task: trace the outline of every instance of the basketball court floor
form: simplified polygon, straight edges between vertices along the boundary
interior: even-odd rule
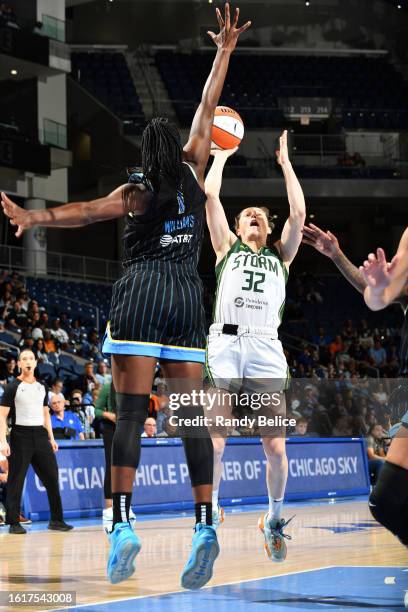
[[[213,578],[207,587],[197,592],[184,592],[179,585],[180,573],[188,557],[192,531],[192,517],[184,514],[138,516],[137,530],[142,539],[142,550],[137,559],[137,569],[133,578],[116,586],[110,585],[105,576],[108,542],[98,519],[74,520],[75,530],[68,533],[47,532],[45,524],[32,525],[25,536],[9,535],[4,527],[0,531],[0,591],[68,591],[76,593],[76,606],[54,605],[41,609],[54,610],[68,609],[97,612],[124,612],[130,610],[157,612],[167,611],[222,612],[265,611],[284,612],[318,610],[348,611],[374,609],[378,612],[404,609],[404,594],[408,587],[408,550],[373,520],[368,510],[366,498],[351,499],[286,505],[285,518],[296,515],[287,532],[293,537],[288,543],[288,559],[282,564],[271,563],[264,554],[262,536],[257,527],[258,518],[265,507],[253,506],[227,508],[226,521],[218,530],[221,552],[216,564]],[[42,608],[25,605],[23,610]],[[5,609],[23,609],[22,605],[14,606]]]

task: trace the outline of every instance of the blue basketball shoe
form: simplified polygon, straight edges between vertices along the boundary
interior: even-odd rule
[[[220,550],[216,534],[215,528],[201,523],[197,523],[195,529],[192,542],[192,549],[190,557],[184,568],[181,578],[181,586],[186,589],[193,590],[199,589],[206,584],[211,579],[213,571],[213,565],[218,555]]]
[[[112,584],[117,584],[129,578],[135,571],[134,559],[141,549],[141,540],[133,530],[129,522],[116,523],[112,532],[109,536],[110,544],[110,550],[107,569],[107,574],[109,579]]]

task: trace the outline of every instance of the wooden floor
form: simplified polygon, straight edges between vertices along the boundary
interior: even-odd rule
[[[80,527],[69,533],[59,533],[47,531],[34,531],[25,535],[9,535],[4,529],[0,531],[0,590],[55,590],[77,591],[77,605],[138,596],[149,596],[178,591],[181,570],[188,557],[192,533],[192,518],[187,518],[139,521],[136,529],[142,540],[142,550],[137,559],[137,571],[133,578],[117,586],[110,585],[105,576],[108,542],[100,526]],[[262,537],[257,527],[259,512],[227,513],[225,522],[218,531],[221,553],[215,565],[215,574],[210,585],[215,586],[327,566],[406,566],[408,562],[406,549],[391,535],[373,521],[364,501],[286,507],[285,516],[296,515],[288,530],[293,539],[288,542],[288,558],[284,564],[271,563],[264,554]]]

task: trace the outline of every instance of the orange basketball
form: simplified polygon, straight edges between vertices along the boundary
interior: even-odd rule
[[[241,117],[236,111],[228,107],[222,106],[218,106],[215,111],[214,119],[212,129],[212,138],[211,149],[232,149],[236,147],[241,143],[244,133],[244,125]]]

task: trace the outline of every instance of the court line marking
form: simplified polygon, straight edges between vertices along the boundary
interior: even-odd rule
[[[404,568],[407,566],[373,565],[358,565],[354,566],[350,565],[328,565],[304,570],[287,572],[271,576],[266,576],[258,578],[254,578],[235,581],[230,582],[217,585],[206,585],[200,590],[223,587],[246,583],[256,581],[260,581],[278,578],[286,576],[295,575],[336,568],[392,568]],[[112,603],[145,599],[156,597],[160,597],[172,594],[183,593],[187,593],[192,592],[185,589],[181,589],[173,591],[150,595],[143,595],[132,597],[127,597],[116,599],[112,599],[77,605],[73,608],[72,606],[49,609],[49,612],[56,612],[60,610],[83,608],[89,606],[103,605]],[[408,569],[404,569],[403,571],[408,571]]]
[[[290,572],[286,572],[282,574],[277,574],[274,576],[263,576],[260,578],[247,578],[244,580],[235,580],[232,582],[226,582],[222,584],[205,585],[200,591],[207,589],[216,589],[221,587],[232,586],[235,584],[243,584],[247,582],[254,582],[258,580],[269,580],[272,578],[280,578],[283,576],[294,576],[298,574],[305,574],[322,570],[331,569],[335,567],[350,567],[347,565],[342,566],[332,565],[323,565],[320,567],[316,567],[309,569]],[[125,597],[118,599],[109,599],[102,601],[97,601],[93,603],[80,604],[79,606],[69,606],[65,608],[52,608],[46,612],[58,612],[58,610],[75,610],[78,608],[82,608],[96,606],[124,601],[133,601],[137,599],[149,599],[153,597],[163,597],[166,595],[175,595],[178,593],[190,593],[194,592],[186,589],[180,589],[176,591],[168,591],[165,593],[157,593],[153,595],[136,595],[136,597]],[[392,567],[390,566],[384,565],[384,567]]]
[[[130,602],[136,600],[157,597],[180,593],[190,593],[193,592],[185,589],[180,589],[178,590],[172,591],[149,595],[143,595],[132,597],[127,597],[116,599],[112,599],[77,605],[75,607],[71,606],[48,609],[48,612],[56,612],[60,610],[75,610],[78,608],[90,607],[94,606],[126,601]],[[348,566],[344,566],[328,565],[304,570],[287,572],[271,576],[234,581],[216,585],[205,585],[200,591],[207,589],[224,587],[256,581],[259,581],[278,578],[285,576],[295,575],[340,567],[350,567]],[[382,566],[385,567],[392,567],[390,566]]]

